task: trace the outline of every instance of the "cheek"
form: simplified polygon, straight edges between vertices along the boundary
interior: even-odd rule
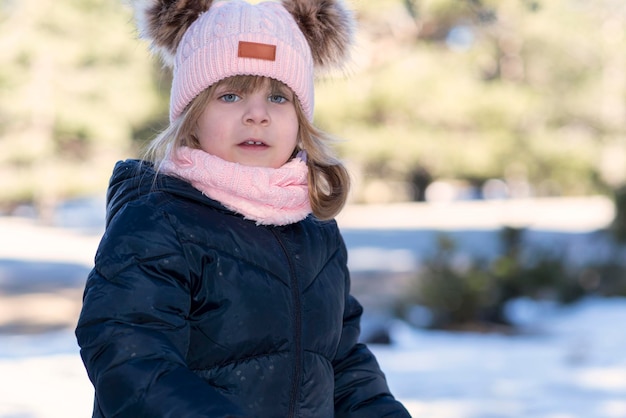
[[[298,142],[299,136],[299,128],[297,124],[295,124],[291,129],[291,137],[293,138],[294,144]]]
[[[299,130],[299,123],[294,110],[294,114],[290,124],[289,125],[289,129],[290,135],[294,138],[294,142],[298,142]]]
[[[220,143],[219,138],[220,138],[219,125],[212,124],[206,125],[199,125],[197,131],[197,137],[200,147],[205,151],[210,153],[215,154],[216,148],[219,143]]]
[[[219,112],[219,108],[215,108],[212,103],[209,103],[197,121],[197,131],[198,135],[209,135],[214,133],[224,124],[219,122],[223,119]]]
[[[225,124],[219,122],[218,118],[205,116],[205,117],[199,120],[197,126],[197,136],[200,141],[210,141],[220,136],[224,135],[224,128]]]

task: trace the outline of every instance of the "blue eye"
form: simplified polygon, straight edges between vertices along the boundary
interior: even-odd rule
[[[238,101],[241,98],[236,94],[230,93],[220,96],[219,99],[221,100],[229,103]]]
[[[269,101],[273,103],[277,103],[280,104],[284,103],[288,101],[284,96],[278,94],[274,94],[274,95],[269,96]]]

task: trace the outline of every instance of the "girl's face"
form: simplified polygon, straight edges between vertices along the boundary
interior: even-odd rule
[[[269,79],[263,79],[263,81],[238,88],[235,83],[221,82],[215,88],[197,122],[196,135],[201,149],[224,160],[250,166],[278,168],[287,162],[293,154],[296,146],[299,126],[297,118],[293,92],[285,85]]]

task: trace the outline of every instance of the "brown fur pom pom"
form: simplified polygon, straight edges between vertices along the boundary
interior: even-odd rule
[[[353,39],[355,21],[352,12],[344,5],[343,0],[281,0],[281,2],[294,18],[309,44],[316,67],[323,68],[339,67],[347,60]],[[202,13],[208,10],[214,2],[213,0],[129,0],[134,9],[140,36],[150,41],[152,49],[169,65],[173,65],[176,50],[185,32],[198,17]]]
[[[355,22],[351,11],[346,8],[342,0],[282,0],[282,4],[292,15],[309,43],[315,65],[322,68],[339,67],[347,60],[353,40]]]
[[[202,13],[208,10],[214,0],[135,0],[131,2],[134,8],[140,36],[150,41],[152,45],[152,49],[159,54],[165,63],[172,66],[177,48],[185,32],[198,17]]]

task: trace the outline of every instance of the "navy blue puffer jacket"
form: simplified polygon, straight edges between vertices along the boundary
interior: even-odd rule
[[[284,227],[258,226],[201,194],[187,182],[168,176],[156,175],[150,166],[132,159],[116,165],[108,192],[107,225],[85,288],[83,306],[76,332],[85,366],[96,391],[93,417],[197,417],[310,418],[355,417],[361,418],[410,417],[405,408],[392,397],[377,362],[366,346],[357,343],[362,308],[349,294],[349,277],[346,265],[346,249],[335,222],[320,222],[312,217]]]

